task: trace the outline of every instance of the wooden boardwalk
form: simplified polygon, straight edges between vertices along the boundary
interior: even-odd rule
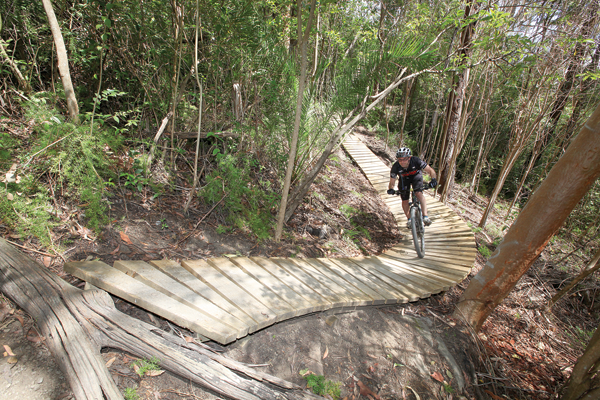
[[[309,313],[333,309],[351,309],[364,306],[401,303],[418,300],[449,289],[468,275],[477,253],[473,234],[466,224],[447,207],[431,197],[427,198],[429,214],[434,224],[426,229],[426,256],[421,259],[416,256],[399,197],[386,195],[390,169],[355,136],[350,135],[342,145],[356,162],[393,212],[405,236],[397,245],[380,256],[345,258],[314,258],[310,259],[249,257],[217,258],[177,262],[169,260],[144,261],[116,261],[112,267],[99,261],[68,262],[64,267],[67,272],[91,284],[215,341],[225,344],[280,321]]]

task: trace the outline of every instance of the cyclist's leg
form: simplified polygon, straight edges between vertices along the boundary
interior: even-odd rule
[[[428,216],[427,210],[426,199],[422,191],[418,191],[420,192],[416,192],[416,195],[419,200],[421,204],[421,208],[423,217]]]
[[[402,207],[406,217],[410,220],[409,209],[410,187],[410,183],[408,179],[400,177],[398,185],[402,202]]]
[[[417,174],[412,180],[413,190],[419,201],[421,205],[422,217],[428,216],[427,209],[426,201],[425,197],[423,193],[423,177],[421,173]]]

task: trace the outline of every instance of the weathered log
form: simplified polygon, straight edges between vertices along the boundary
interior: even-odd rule
[[[2,239],[0,239],[0,291],[31,315],[37,323],[51,351],[66,376],[77,399],[123,399],[100,355],[100,350],[105,347],[122,350],[138,357],[159,357],[161,367],[224,396],[235,399],[313,399],[320,398],[291,383],[261,372],[218,354],[202,346],[184,340],[118,311],[109,295],[105,291],[95,290],[82,291],[70,285],[48,270],[43,268]]]

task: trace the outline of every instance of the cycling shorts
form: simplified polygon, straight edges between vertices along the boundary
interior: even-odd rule
[[[399,181],[399,187],[401,199],[405,201],[410,199],[410,189],[411,184],[414,192],[423,192],[423,177],[422,173],[418,173],[412,176],[402,177]]]

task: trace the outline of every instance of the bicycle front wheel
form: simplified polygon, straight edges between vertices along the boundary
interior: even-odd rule
[[[416,251],[419,258],[423,258],[425,254],[424,226],[420,209],[416,207],[411,207],[410,211],[411,223],[411,227],[414,245]]]

